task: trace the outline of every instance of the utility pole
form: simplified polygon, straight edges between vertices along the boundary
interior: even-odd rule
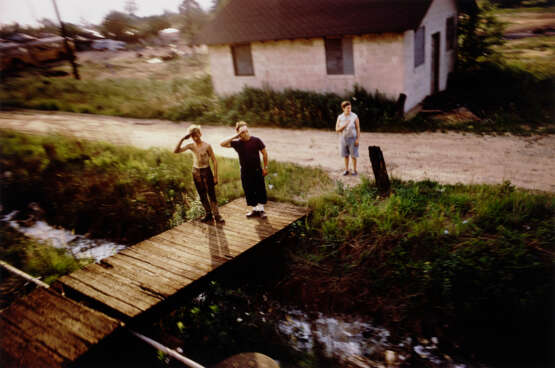
[[[73,50],[70,46],[67,37],[64,24],[61,19],[58,9],[57,5],[56,0],[52,0],[53,5],[61,28],[61,33],[64,40],[64,44],[67,56],[69,60],[72,67],[74,78],[78,80],[80,79],[79,73],[77,67],[76,58],[74,54]]]

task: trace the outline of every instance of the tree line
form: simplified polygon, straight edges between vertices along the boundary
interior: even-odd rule
[[[193,42],[194,37],[219,9],[225,5],[228,0],[213,0],[212,5],[207,11],[203,10],[196,0],[183,0],[179,6],[177,12],[166,11],[160,15],[156,15],[140,17],[136,15],[139,9],[135,0],[129,0],[125,3],[124,11],[112,11],[107,14],[99,25],[93,25],[83,20],[81,25],[65,22],[66,33],[71,37],[85,37],[90,36],[90,30],[94,30],[100,33],[105,37],[128,42],[135,42],[157,36],[159,31],[171,27],[179,29],[182,39],[189,44]],[[34,27],[21,25],[17,23],[0,26],[0,39],[15,33],[23,33],[35,36],[40,36],[44,34],[59,34],[59,25],[51,19],[43,18],[38,21],[39,25]]]

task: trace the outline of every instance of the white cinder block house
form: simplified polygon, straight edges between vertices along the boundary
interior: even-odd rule
[[[288,88],[341,94],[358,84],[370,92],[379,91],[396,100],[402,93],[406,95],[404,110],[408,111],[429,95],[446,88],[448,73],[453,71],[456,55],[456,24],[460,1],[474,3],[474,0],[231,0],[203,30],[197,41],[208,45],[210,69],[216,93],[222,95],[240,92],[244,86],[260,88],[269,87],[276,90]]]

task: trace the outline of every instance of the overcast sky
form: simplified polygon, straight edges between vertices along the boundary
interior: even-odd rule
[[[85,21],[94,24],[99,24],[103,19],[106,14],[113,10],[124,11],[126,0],[56,0],[63,21],[77,24],[81,24]],[[55,15],[52,0],[0,0],[0,24],[10,24],[16,22],[22,25],[37,25],[38,20],[44,18],[55,20]],[[135,0],[138,7],[136,15],[143,16],[161,14],[166,10],[176,12],[182,0]],[[211,6],[213,0],[197,0],[201,7],[206,10]]]

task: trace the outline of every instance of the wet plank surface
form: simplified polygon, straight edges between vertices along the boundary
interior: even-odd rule
[[[49,289],[37,288],[31,293],[16,300],[6,309],[0,313],[0,367],[54,367],[65,366],[86,352],[92,346],[114,331],[119,325],[119,321],[58,294]]]
[[[92,264],[58,280],[64,286],[87,296],[130,318],[137,316],[218,267],[233,259],[307,214],[307,209],[284,203],[270,202],[265,205],[267,215],[266,219],[244,217],[248,210],[243,197],[231,202],[220,208],[221,215],[226,219],[225,224],[205,224],[197,221],[185,223],[128,248],[111,257],[105,259],[99,264]]]

